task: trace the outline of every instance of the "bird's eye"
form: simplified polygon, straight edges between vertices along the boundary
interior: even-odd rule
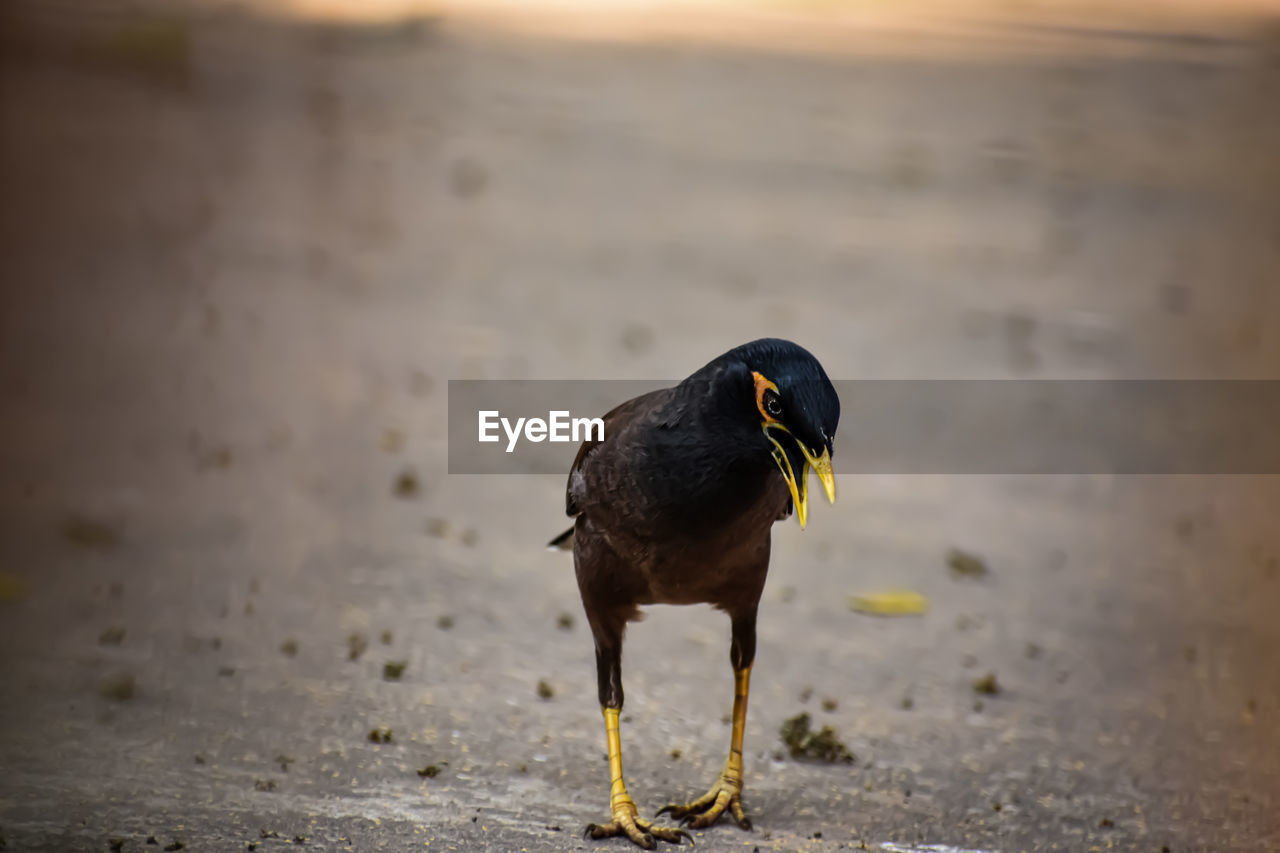
[[[782,405],[779,396],[772,391],[766,391],[763,400],[765,411],[772,418],[780,418],[782,414]]]

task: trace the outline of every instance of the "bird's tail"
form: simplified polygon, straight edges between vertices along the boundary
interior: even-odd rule
[[[549,550],[571,551],[574,546],[574,538],[575,528],[571,527],[553,539],[546,545]]]

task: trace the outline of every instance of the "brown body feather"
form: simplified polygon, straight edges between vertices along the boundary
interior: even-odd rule
[[[587,616],[597,637],[620,638],[626,621],[636,619],[641,605],[709,603],[736,617],[754,615],[768,572],[771,524],[788,514],[790,492],[766,450],[758,425],[724,417],[726,403],[753,409],[751,401],[737,399],[752,387],[737,368],[711,366],[683,383],[629,400],[605,415],[604,440],[583,443],[570,472],[565,507],[576,519],[572,537],[577,578]]]

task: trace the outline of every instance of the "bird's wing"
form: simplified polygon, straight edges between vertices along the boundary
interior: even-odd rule
[[[603,416],[604,426],[602,439],[589,439],[583,442],[575,458],[569,474],[566,490],[566,514],[571,517],[575,517],[582,511],[575,498],[575,484],[581,485],[583,480],[582,467],[590,455],[600,446],[623,431],[630,425],[645,416],[653,413],[660,401],[671,393],[671,389],[661,389],[638,396],[623,403],[611,410]]]

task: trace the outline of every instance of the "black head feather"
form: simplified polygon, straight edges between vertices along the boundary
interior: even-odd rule
[[[755,404],[753,372],[758,372],[777,386],[782,406],[780,420],[798,440],[819,453],[825,448],[834,454],[833,443],[840,417],[840,402],[835,390],[820,362],[808,351],[794,342],[776,338],[763,338],[739,346],[713,361],[708,367],[728,367],[730,373],[741,373],[745,378],[733,380],[742,387],[742,392],[734,394],[736,411],[751,424],[758,425],[760,417]],[[733,370],[735,365],[742,365],[746,370]]]

